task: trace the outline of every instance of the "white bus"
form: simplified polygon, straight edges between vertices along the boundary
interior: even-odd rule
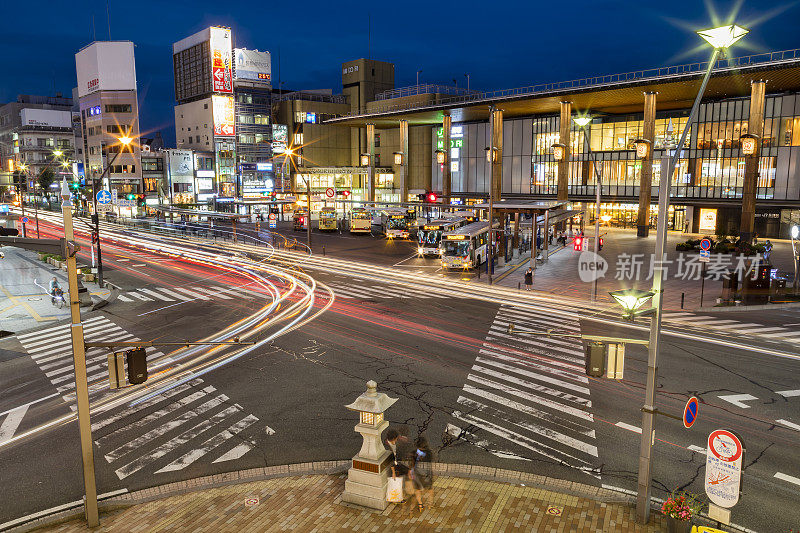
[[[440,257],[441,253],[440,246],[443,234],[454,231],[464,225],[467,221],[461,218],[453,218],[451,219],[439,219],[428,222],[423,221],[419,223],[417,232],[418,254],[425,257],[432,256]]]
[[[352,209],[350,216],[350,233],[371,233],[372,216],[369,211],[362,207],[357,207]]]
[[[388,209],[384,211],[385,215],[385,231],[387,238],[402,238],[404,239],[409,238],[410,233],[409,228],[409,221],[406,210],[400,209]]]
[[[489,221],[480,221],[468,224],[451,232],[442,235],[441,246],[441,264],[444,269],[458,268],[467,269],[478,267],[487,260],[489,236]]]

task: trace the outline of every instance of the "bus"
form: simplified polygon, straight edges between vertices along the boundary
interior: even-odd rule
[[[489,238],[489,221],[480,221],[468,224],[451,232],[443,234],[441,244],[441,264],[443,269],[459,268],[466,269],[478,267],[487,260],[487,254]]]
[[[466,220],[461,218],[450,218],[448,219],[439,219],[428,222],[422,222],[418,225],[417,236],[418,248],[417,250],[419,255],[425,257],[434,256],[439,257],[441,253],[440,245],[443,234],[452,232],[466,224]]]
[[[372,216],[369,211],[362,207],[357,207],[352,209],[350,216],[350,228],[349,230],[351,234],[358,233],[371,233]]]
[[[323,207],[321,210],[319,215],[318,226],[319,231],[338,231],[338,225],[337,214],[334,207]]]
[[[299,208],[294,211],[293,218],[293,230],[303,230],[308,228],[309,221],[310,217],[306,208]]]
[[[469,223],[474,222],[478,220],[476,215],[474,211],[470,210],[466,210],[462,209],[463,210],[458,210],[451,213],[444,215],[449,218],[461,218],[465,219]]]
[[[409,238],[410,234],[409,227],[409,220],[407,216],[407,211],[402,209],[387,209],[385,212],[385,231],[387,238],[391,239],[394,238]]]

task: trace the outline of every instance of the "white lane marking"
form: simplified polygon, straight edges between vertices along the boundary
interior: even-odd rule
[[[151,289],[139,288],[138,291],[154,297],[162,301],[169,301],[167,302],[176,301],[172,298],[164,295]]]
[[[144,455],[116,470],[115,472],[121,480],[134,473],[150,463],[160,458],[188,442],[209,428],[235,413],[241,410],[236,406],[232,406],[207,419],[173,439],[158,448],[150,454]]]
[[[235,293],[241,293],[242,295],[247,294],[252,295],[259,298],[265,298],[270,297],[270,295],[253,290],[248,289],[243,287],[231,287],[231,291],[236,295],[239,295]]]
[[[153,301],[152,299],[136,292],[127,292],[128,295],[143,301]]]
[[[454,437],[463,439],[469,442],[464,436],[465,435],[472,436],[475,440],[475,442],[470,442],[472,444],[483,449],[496,456],[507,459],[514,459],[518,460],[531,461],[531,459],[521,456],[510,451],[502,450],[498,449],[486,439],[478,440],[478,437],[473,433],[449,423],[447,425],[447,432]]]
[[[0,417],[24,406],[30,406],[37,403],[47,400],[54,397],[59,396],[58,393],[54,393],[45,397],[40,398],[19,406],[12,408],[0,413]]]
[[[476,357],[476,363],[480,363],[485,365],[489,365],[525,376],[532,379],[545,382],[554,385],[566,388],[578,393],[589,395],[590,391],[588,388],[551,377],[539,373],[527,371],[514,366],[505,364],[481,357]]]
[[[522,388],[525,388],[563,400],[578,404],[584,407],[591,407],[591,400],[576,396],[563,391],[544,386],[487,368],[476,364],[472,368],[471,373],[477,372],[482,375],[487,375],[496,379],[512,383]]]
[[[191,298],[188,297],[180,293],[178,293],[172,290],[162,287],[158,289],[164,293],[170,296],[177,298],[178,300],[185,301],[191,301]]]
[[[252,415],[248,416],[221,432],[202,443],[199,448],[194,449],[162,468],[155,472],[160,473],[171,471],[181,470],[214,449],[223,444],[228,440],[258,420],[258,418]]]
[[[139,264],[132,264],[129,266],[134,267],[143,267],[147,265],[143,263]]]
[[[224,294],[222,292],[209,290],[208,288],[202,287],[192,287],[192,290],[200,292],[216,297],[227,300],[233,299],[232,297]]]
[[[800,486],[800,478],[781,473],[782,472],[777,472],[774,476],[775,478],[792,483],[796,485]]]
[[[127,302],[132,302],[133,300],[121,294],[120,293],[117,297],[120,301]]]
[[[112,450],[104,455],[105,459],[110,463],[123,456],[153,439],[161,436],[208,411],[220,405],[229,399],[224,394],[220,394],[213,399],[206,402],[174,419],[170,420],[148,432],[139,436],[123,445]]]
[[[707,452],[706,449],[695,445],[691,445],[687,448],[691,451],[703,454],[704,456]]]
[[[216,290],[221,293],[225,293],[230,294],[235,297],[251,300],[254,298],[246,294],[234,293],[231,287],[225,288],[218,286],[211,286],[211,288]]]
[[[236,446],[218,458],[211,462],[214,463],[219,463],[238,459],[244,455],[253,448],[247,443],[241,443]]]
[[[169,390],[139,405],[139,409],[144,409],[162,402],[192,387],[201,384],[202,380],[200,379],[184,384]],[[122,409],[119,413],[104,418],[92,424],[92,432],[97,431],[131,414],[128,410]]]
[[[120,262],[127,262],[131,260],[128,258],[118,258],[114,260]]]
[[[357,289],[347,288],[347,289],[331,285],[331,287],[335,294],[343,296],[343,297],[352,298],[366,299],[371,298],[388,298],[388,296],[371,294]]]
[[[35,332],[19,335],[17,335],[17,339],[21,342],[23,342],[27,339],[36,338],[36,341],[50,337],[62,335],[65,333],[69,333],[70,329],[70,325],[68,324],[40,330]],[[99,321],[108,321],[105,317],[102,316],[89,319],[83,321],[84,328]]]
[[[11,439],[19,426],[30,405],[23,405],[11,410],[8,414],[0,427],[0,444]]]
[[[800,425],[793,423],[783,419],[779,419],[775,421],[797,431],[800,431]]]
[[[790,331],[792,332],[781,333],[777,333],[770,335],[773,337],[791,337],[800,336],[800,331]]]
[[[195,292],[186,288],[180,287],[173,287],[175,291],[179,291],[188,295],[196,299],[206,300],[207,301],[212,299],[207,296],[198,292]]]
[[[550,373],[559,377],[576,381],[583,383],[588,383],[588,378],[584,375],[578,374],[578,369],[572,365],[568,365],[559,361],[546,361],[547,364],[543,364],[545,357],[541,356],[537,357],[526,353],[522,355],[512,356],[502,354],[485,348],[479,350],[480,354],[500,360]],[[570,370],[563,370],[559,368],[554,368],[547,365],[561,366]]]
[[[720,395],[717,397],[736,406],[742,408],[749,408],[752,407],[742,402],[748,401],[757,400],[758,398],[749,394],[735,394],[731,395]]]
[[[618,427],[637,433],[641,434],[642,433],[642,429],[638,427],[622,422],[617,422],[615,425]]]
[[[800,396],[800,388],[795,390],[776,391],[776,394],[778,394],[787,398],[792,397]]]

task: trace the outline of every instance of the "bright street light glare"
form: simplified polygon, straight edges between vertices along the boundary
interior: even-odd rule
[[[796,226],[792,226],[791,231],[791,236],[793,239],[797,239],[800,234],[800,227]]]
[[[705,30],[697,31],[697,33],[713,47],[716,49],[723,49],[729,47],[747,34],[749,30],[734,24],[732,25],[722,26]]]
[[[127,136],[122,136],[124,137],[120,137],[119,140],[123,145],[129,145],[132,140],[132,138]]]
[[[590,116],[580,116],[572,119],[579,127],[584,127],[592,121],[590,120],[592,120]]]
[[[64,153],[60,150],[57,150],[52,153],[57,157],[61,157],[63,154]]]

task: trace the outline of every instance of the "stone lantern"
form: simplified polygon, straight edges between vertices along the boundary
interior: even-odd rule
[[[342,501],[376,509],[384,510],[387,506],[386,495],[390,453],[381,442],[381,434],[389,425],[384,419],[384,412],[398,400],[377,392],[377,383],[371,379],[367,384],[367,390],[346,408],[359,413],[359,422],[354,428],[363,438],[362,446],[357,455],[353,457],[342,497]]]

